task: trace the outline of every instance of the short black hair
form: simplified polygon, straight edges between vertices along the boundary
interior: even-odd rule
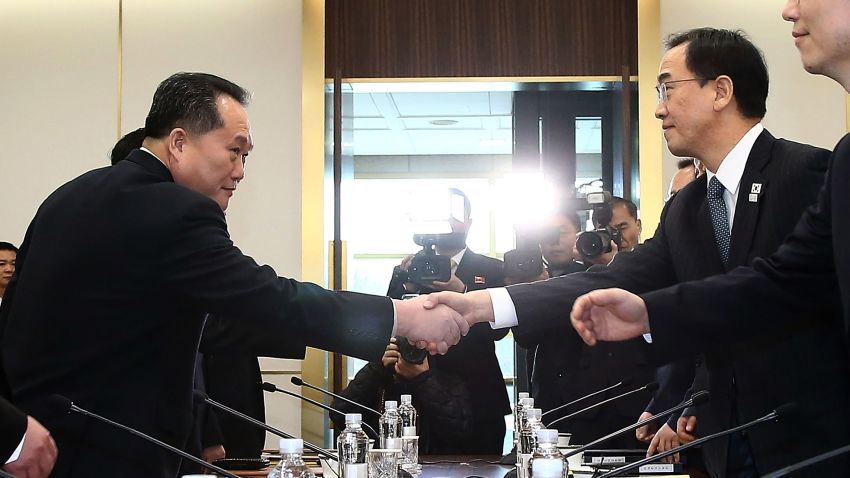
[[[768,71],[761,51],[748,39],[746,34],[740,30],[717,29],[705,27],[674,34],[668,37],[665,43],[667,50],[686,43],[686,66],[697,78],[704,79],[699,83],[703,85],[721,75],[730,76],[734,86],[734,96],[741,114],[748,118],[763,118],[766,113],[766,100],[768,95],[769,83]]]
[[[5,250],[9,250],[14,251],[17,255],[18,251],[18,248],[12,244],[8,242],[6,242],[0,241],[0,251]]]
[[[144,139],[146,135],[145,128],[139,128],[123,136],[114,146],[110,155],[111,164],[114,165],[128,156],[130,152],[141,147]]]
[[[694,161],[693,158],[685,158],[687,159],[682,159],[678,160],[677,165],[677,169],[679,170],[684,169],[690,167],[695,167]]]
[[[622,197],[612,196],[610,203],[611,207],[613,208],[620,205],[624,205],[627,209],[630,215],[636,220],[638,219],[637,214],[637,207],[635,203]]]
[[[223,126],[223,121],[218,111],[216,100],[221,95],[227,95],[235,99],[243,106],[247,106],[249,99],[249,93],[241,87],[227,80],[211,74],[181,72],[173,75],[162,82],[155,91],[150,110],[145,122],[146,136],[154,138],[164,138],[175,128],[183,128],[193,134],[203,134]]]

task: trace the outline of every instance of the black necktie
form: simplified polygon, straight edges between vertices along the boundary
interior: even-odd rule
[[[717,247],[724,264],[728,262],[730,243],[730,233],[726,205],[723,196],[724,187],[714,175],[709,182],[707,198],[711,216]]]

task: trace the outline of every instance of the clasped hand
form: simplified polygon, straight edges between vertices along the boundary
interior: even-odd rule
[[[421,348],[427,348],[431,354],[444,353],[468,333],[470,327],[476,323],[493,320],[493,309],[489,293],[485,289],[464,294],[446,291],[418,297],[410,300],[396,301],[397,325],[396,335],[404,336]]]

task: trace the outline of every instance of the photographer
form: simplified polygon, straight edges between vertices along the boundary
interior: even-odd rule
[[[592,348],[582,344],[577,347],[568,347],[562,337],[542,338],[528,337],[520,328],[515,330],[514,337],[517,343],[528,351],[527,364],[531,384],[530,390],[537,407],[546,411],[626,379],[632,379],[632,389],[654,379],[654,368],[648,365],[640,343],[605,343]],[[611,197],[606,194],[599,197],[589,196],[587,205],[565,204],[548,221],[549,227],[557,226],[559,234],[557,242],[541,241],[540,245],[549,277],[556,277],[583,271],[589,268],[603,270],[619,251],[631,251],[639,240],[640,225],[633,202],[617,197]],[[631,423],[636,415],[643,411],[648,399],[647,394],[637,394],[634,398],[620,401],[560,423],[556,426],[560,431],[573,433],[572,442],[578,444],[588,443],[601,435],[600,431],[611,431]],[[580,232],[579,218],[573,207],[593,208],[594,231]],[[605,445],[611,448],[638,448],[641,444],[632,436],[622,436]],[[626,389],[616,389],[596,398],[602,400],[622,393]],[[552,420],[582,407],[576,406],[548,419]],[[583,235],[585,243],[583,247],[579,244]]]
[[[395,298],[412,293],[426,294],[435,291],[449,290],[459,292],[473,291],[504,285],[504,271],[502,261],[472,252],[466,245],[466,237],[472,223],[470,201],[462,191],[452,188],[449,192],[453,204],[462,205],[462,211],[456,211],[449,221],[453,233],[415,236],[424,249],[414,256],[408,256],[395,270],[386,295]],[[428,362],[431,371],[457,376],[471,391],[470,401],[473,427],[476,431],[475,439],[463,444],[465,452],[483,454],[502,454],[505,431],[504,416],[511,413],[510,405],[503,375],[496,356],[494,343],[507,335],[507,330],[494,330],[487,324],[480,324],[470,328],[469,332],[458,345],[453,347],[444,355],[429,357]],[[426,280],[440,275],[444,280]]]
[[[473,409],[469,385],[458,375],[450,372],[431,369],[429,362],[434,358],[403,341],[392,338],[380,362],[370,362],[359,371],[341,395],[356,402],[382,411],[385,400],[400,400],[400,394],[412,394],[413,404],[418,413],[419,454],[465,454],[480,453],[480,447],[476,446],[477,432],[473,424]],[[330,406],[345,413],[362,413],[359,408],[335,398]],[[378,430],[378,418],[371,414],[363,414],[364,421]],[[344,417],[331,413],[335,427],[340,430],[344,427]]]
[[[601,233],[602,242],[585,242],[591,236],[579,237],[576,242],[577,248],[575,252],[576,256],[589,265],[605,265],[609,264],[618,251],[631,251],[639,244],[642,225],[637,216],[637,207],[632,201],[616,196],[606,197],[606,207],[594,207],[593,220],[597,233]],[[602,247],[604,249],[599,252],[598,247]],[[588,254],[588,249],[595,252]],[[604,248],[606,241],[608,246]]]

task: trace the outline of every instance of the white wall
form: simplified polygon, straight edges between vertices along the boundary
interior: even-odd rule
[[[117,76],[117,27],[118,3],[113,0],[92,0],[85,2],[26,1],[0,0],[0,144],[4,145],[0,160],[3,197],[0,201],[0,240],[20,244],[26,229],[38,206],[57,187],[85,171],[109,164],[108,155],[116,137],[118,102],[116,94]]]
[[[80,0],[75,2],[42,0],[0,0],[0,101],[4,114],[0,116],[0,141],[7,149],[0,157],[0,176],[3,182],[4,200],[0,202],[0,239],[20,244],[29,221],[44,198],[64,182],[92,168],[109,165],[108,154],[117,137],[119,103],[122,134],[142,126],[155,88],[167,76],[178,71],[206,71],[230,79],[253,92],[253,101],[248,110],[256,146],[249,158],[246,177],[230,204],[228,219],[231,235],[240,248],[259,262],[271,264],[281,275],[298,278],[301,274],[301,188],[302,2],[298,0],[181,0],[123,0],[122,93],[119,99],[119,0]],[[301,428],[300,404],[274,398],[266,401],[274,407],[267,412],[274,425],[297,434]],[[300,373],[301,361],[263,361],[263,369],[278,372],[270,377],[282,381],[285,374]]]
[[[661,41],[671,33],[704,26],[744,30],[764,54],[770,75],[770,88],[767,106],[767,114],[763,123],[773,135],[832,149],[846,130],[846,111],[844,90],[833,81],[821,76],[807,74],[802,67],[791,37],[791,25],[780,17],[785,0],[715,0],[708,2],[701,0],[661,0]],[[675,160],[665,148],[663,188],[666,188],[675,170]]]

